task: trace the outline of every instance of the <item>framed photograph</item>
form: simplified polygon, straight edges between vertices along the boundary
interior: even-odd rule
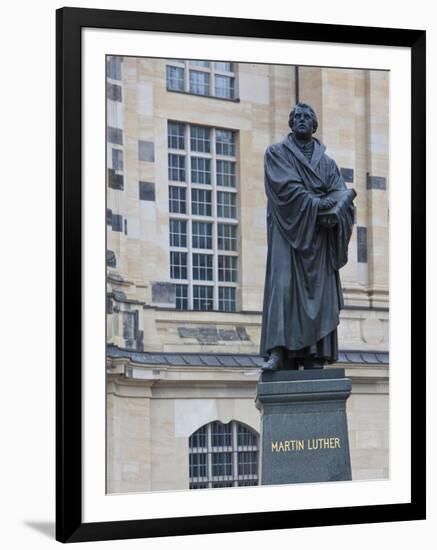
[[[69,8],[57,10],[57,541],[72,542],[425,519],[425,31]]]

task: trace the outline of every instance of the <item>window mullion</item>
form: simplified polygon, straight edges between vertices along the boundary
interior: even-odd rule
[[[233,486],[238,486],[238,452],[237,429],[237,422],[232,421],[231,425],[232,433],[232,459],[233,465],[232,463],[233,479]]]
[[[190,137],[190,127],[187,123],[185,127],[185,140],[186,162],[186,173],[187,195],[187,212],[190,220],[187,223],[187,240],[188,238],[187,247],[188,251],[187,260],[188,299],[188,309],[193,310],[193,288],[192,265],[192,205],[191,180],[191,159],[190,152],[191,154]]]
[[[208,488],[212,488],[212,451],[211,430],[211,424],[210,422],[207,426],[207,470],[208,484]]]
[[[210,68],[210,94],[211,96],[215,96],[215,68],[213,63]]]
[[[216,161],[216,129],[214,128],[211,132],[211,152],[212,158],[211,163],[212,203],[213,227],[213,240],[212,244],[213,254],[213,281],[214,285],[213,294],[213,310],[219,310],[218,283],[218,257],[217,234],[217,184]]]

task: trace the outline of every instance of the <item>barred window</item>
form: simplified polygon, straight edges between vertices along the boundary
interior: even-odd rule
[[[168,172],[169,180],[174,181],[178,181],[185,182],[185,156],[171,153],[169,153],[168,158]]]
[[[195,249],[212,249],[212,223],[192,221],[192,247]]]
[[[204,453],[191,453],[189,456],[190,465],[189,466],[190,468],[189,473],[190,477],[194,477],[199,478],[203,477],[206,478],[207,476],[207,455]]]
[[[219,422],[213,422],[211,426],[211,444],[213,448],[218,447],[226,447],[231,446],[232,442],[232,432],[230,423],[226,424]]]
[[[187,279],[187,252],[180,252],[170,251],[170,266],[171,278],[176,279]]]
[[[210,128],[199,126],[190,126],[191,146],[191,151],[210,153],[211,145],[211,137],[210,139],[211,132]]]
[[[174,149],[185,150],[185,124],[176,122],[168,122],[168,149]]]
[[[192,214],[202,216],[211,216],[212,212],[211,191],[199,189],[192,189],[192,201],[191,205],[192,209]]]
[[[256,447],[258,442],[257,435],[249,428],[243,424],[239,424],[237,427],[237,441],[239,446]]]
[[[190,92],[195,94],[202,95],[210,95],[210,91],[209,74],[207,73],[191,70],[190,71]]]
[[[202,254],[194,253],[193,256],[193,276],[192,274],[194,280],[211,281],[213,280],[213,256],[209,254]]]
[[[167,81],[167,89],[175,91],[184,91],[185,89],[184,72],[184,68],[171,66],[167,65],[166,69]]]
[[[188,285],[184,284],[177,284],[175,285],[176,289],[176,309],[180,310],[184,310],[188,309]]]
[[[187,247],[187,220],[170,219],[170,246],[175,247]]]
[[[237,256],[226,256],[218,255],[218,277],[219,281],[232,282],[237,282]]]
[[[216,130],[216,153],[220,155],[227,156],[235,156],[235,132],[228,130]]]
[[[212,458],[212,473],[213,477],[218,476],[232,476],[232,452],[220,452],[218,453],[213,453]]]
[[[203,184],[211,185],[211,160],[201,157],[191,157],[191,179],[192,183]]]
[[[184,187],[180,187],[170,186],[169,189],[169,210],[171,213],[175,213],[186,214],[186,190]]]
[[[244,451],[239,453],[238,460],[238,474],[241,475],[252,474],[252,475],[257,473],[258,464],[257,457],[257,452],[253,451]]]
[[[217,185],[229,187],[235,187],[236,183],[235,166],[235,162],[222,160],[217,160]]]
[[[213,286],[193,285],[193,310],[204,310],[208,311],[213,309]]]
[[[233,193],[225,192],[221,191],[217,191],[217,216],[223,218],[236,218],[236,195]]]
[[[259,481],[258,471],[259,467],[259,437],[257,433],[246,425],[234,420],[226,424],[215,421],[201,427],[189,437],[189,459],[188,464],[190,489],[195,489],[258,485]],[[244,434],[243,439],[240,434]]]
[[[228,224],[218,223],[217,230],[218,228],[218,249],[228,251],[237,251],[237,226]]]
[[[236,302],[235,287],[219,287],[219,310],[227,312],[235,312],[236,308]]]

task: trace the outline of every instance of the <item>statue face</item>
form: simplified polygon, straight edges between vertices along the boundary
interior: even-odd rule
[[[293,120],[291,129],[298,139],[308,139],[312,136],[313,132],[313,121],[311,113],[309,109],[305,107],[296,107]]]

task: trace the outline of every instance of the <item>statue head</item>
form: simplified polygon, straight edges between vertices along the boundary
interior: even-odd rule
[[[289,114],[289,127],[298,139],[309,139],[313,133],[315,133],[318,127],[318,122],[316,114],[313,108],[309,105],[302,102],[298,102]]]

